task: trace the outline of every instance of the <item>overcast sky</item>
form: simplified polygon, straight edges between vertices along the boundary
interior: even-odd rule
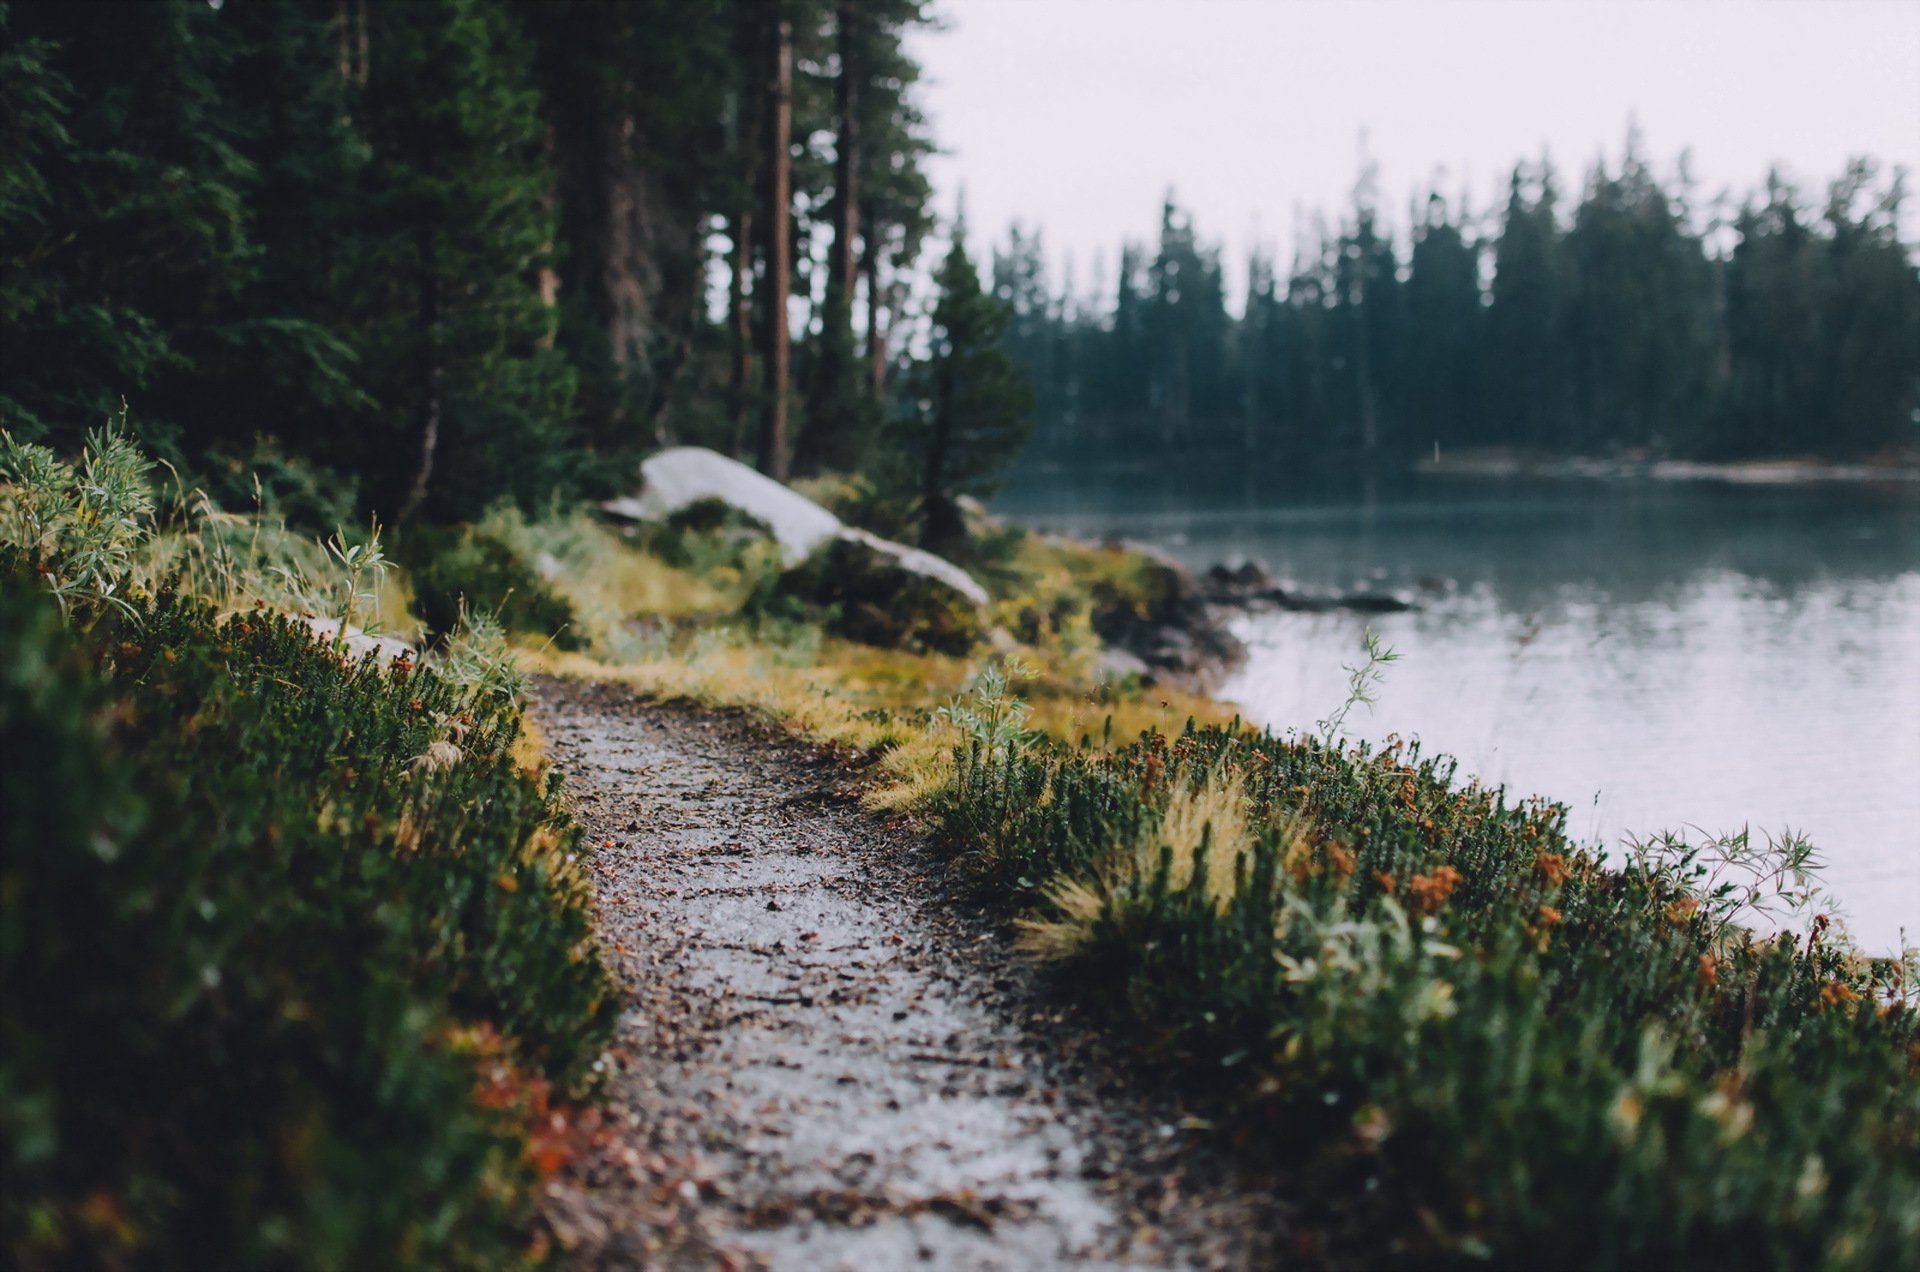
[[[1070,249],[1084,290],[1100,251],[1110,273],[1122,238],[1150,239],[1168,186],[1195,212],[1203,237],[1226,244],[1230,285],[1238,292],[1247,249],[1258,237],[1290,256],[1296,208],[1338,213],[1353,186],[1362,139],[1379,166],[1382,200],[1402,227],[1410,188],[1440,172],[1449,194],[1466,185],[1478,210],[1492,205],[1514,160],[1550,149],[1568,190],[1601,151],[1615,161],[1631,115],[1662,175],[1685,148],[1704,193],[1755,188],[1775,161],[1816,194],[1853,153],[1920,169],[1920,0],[939,0],[949,29],[915,38],[927,78],[921,95],[944,153],[932,166],[943,218],[964,184],[971,243],[982,251],[1015,218],[1042,227],[1055,268]],[[1920,189],[1905,215],[1910,242],[1920,221]]]

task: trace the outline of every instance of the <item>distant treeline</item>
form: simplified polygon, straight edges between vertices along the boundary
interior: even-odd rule
[[[1476,219],[1435,191],[1418,201],[1404,237],[1386,226],[1370,174],[1335,227],[1318,220],[1282,278],[1269,250],[1252,254],[1243,315],[1228,313],[1223,262],[1169,195],[1156,248],[1125,246],[1116,280],[1098,280],[1091,299],[1051,291],[1039,234],[1014,227],[993,260],[996,291],[1015,308],[1008,347],[1036,384],[1039,448],[1069,451],[1103,444],[1128,451],[1222,448],[1295,455],[1374,454],[1391,462],[1444,448],[1500,446],[1563,454],[1646,453],[1708,457],[1802,454],[1865,456],[1920,447],[1920,273],[1898,230],[1904,173],[1883,177],[1871,161],[1853,161],[1817,205],[1776,174],[1731,216],[1707,214],[1685,176],[1662,183],[1631,136],[1617,169],[1597,163],[1570,211],[1550,161],[1516,166],[1499,216]]]

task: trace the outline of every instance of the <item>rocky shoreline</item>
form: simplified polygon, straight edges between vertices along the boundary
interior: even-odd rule
[[[1263,562],[1250,560],[1231,566],[1219,562],[1198,575],[1155,546],[1117,540],[1111,545],[1144,557],[1156,571],[1159,601],[1144,614],[1119,607],[1094,611],[1093,627],[1109,647],[1101,665],[1111,675],[1136,674],[1149,685],[1162,679],[1200,693],[1210,693],[1246,659],[1246,646],[1231,629],[1234,621],[1250,613],[1281,611],[1319,614],[1338,610],[1371,614],[1407,612],[1420,608],[1415,602],[1395,595],[1363,592],[1309,593],[1283,587]]]
[[[1413,470],[1422,475],[1541,478],[1563,480],[1641,480],[1671,482],[1715,482],[1738,485],[1790,485],[1841,482],[1861,483],[1920,482],[1920,462],[1876,463],[1846,463],[1804,458],[1711,462],[1630,456],[1615,458],[1534,456],[1501,450],[1472,451],[1417,461]]]

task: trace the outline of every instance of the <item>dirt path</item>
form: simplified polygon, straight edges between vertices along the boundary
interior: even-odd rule
[[[590,839],[603,936],[631,998],[616,1043],[610,1136],[549,1189],[548,1218],[581,1265],[821,1269],[1242,1266],[1254,1261],[1252,1208],[1194,1179],[1219,1170],[1189,1150],[1172,1110],[1100,1095],[1094,1075],[1058,1059],[1061,1012],[1036,996],[1029,972],[1006,955],[1004,939],[948,894],[934,853],[838,796],[839,767],[730,717],[643,705],[617,686],[543,681],[536,709]]]

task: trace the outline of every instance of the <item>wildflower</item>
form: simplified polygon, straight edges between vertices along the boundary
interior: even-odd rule
[[[1343,881],[1352,875],[1357,864],[1354,854],[1338,844],[1328,844],[1326,851],[1328,864],[1336,875]]]
[[[1665,909],[1665,916],[1670,923],[1677,925],[1683,924],[1698,910],[1700,903],[1696,897],[1683,896],[1670,903]]]
[[[1537,914],[1538,920],[1541,925],[1550,927],[1562,921],[1562,915],[1559,910],[1549,905],[1542,904],[1538,906]]]
[[[1828,984],[1820,992],[1818,1004],[1820,1011],[1844,1003],[1858,1002],[1860,995],[1848,985],[1836,981]]]
[[[1463,877],[1458,870],[1449,865],[1442,864],[1430,874],[1414,874],[1409,881],[1408,888],[1415,913],[1424,913],[1436,910],[1443,905]]]
[[[1562,854],[1547,852],[1542,852],[1536,858],[1535,866],[1537,871],[1548,886],[1556,886],[1570,877],[1571,873]],[[1528,834],[1533,828],[1529,827]]]
[[[1696,978],[1698,989],[1703,992],[1717,984],[1717,961],[1711,953],[1702,953],[1699,957]]]

